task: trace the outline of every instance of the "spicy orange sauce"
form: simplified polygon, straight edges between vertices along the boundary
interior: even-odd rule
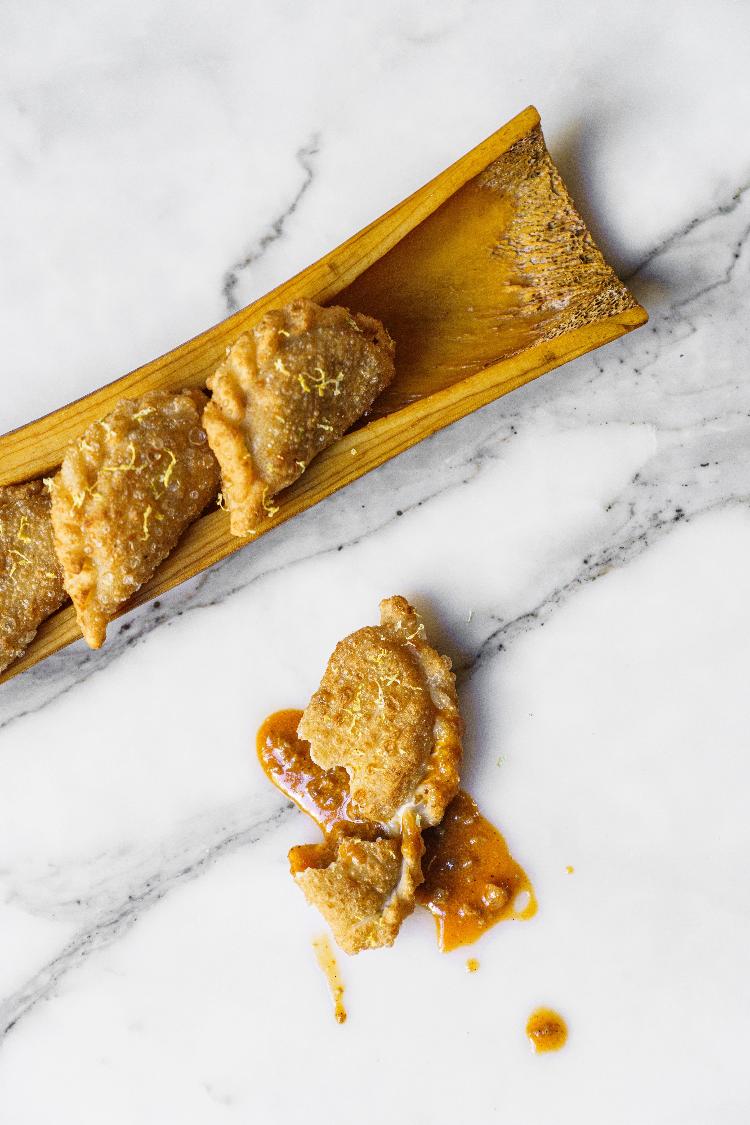
[[[475,802],[467,793],[460,791],[448,807],[441,823],[424,834],[426,852],[423,862],[424,883],[417,889],[416,900],[428,908],[435,918],[440,949],[446,951],[475,942],[488,929],[505,919],[528,919],[536,913],[537,905],[532,886],[523,868],[514,860],[502,835],[479,811]],[[521,896],[528,899],[523,905],[518,901]]]
[[[337,1023],[342,1024],[347,1021],[347,1013],[343,1002],[344,992],[344,985],[340,976],[336,959],[327,936],[323,936],[313,941],[313,946],[318,963],[326,978],[334,1006],[334,1016]]]
[[[260,727],[257,737],[257,752],[260,763],[269,780],[302,810],[313,818],[326,833],[341,825],[359,823],[355,814],[350,812],[349,779],[345,769],[341,768],[325,771],[311,759],[308,743],[297,736],[297,727],[302,715],[302,710],[289,709],[276,712],[269,716]]]
[[[538,908],[532,886],[522,867],[514,860],[501,833],[481,815],[473,799],[461,790],[449,805],[441,824],[424,832],[426,851],[422,864],[425,881],[417,890],[417,902],[428,908],[435,918],[440,949],[445,952],[474,942],[499,921],[531,918]],[[312,762],[308,743],[296,735],[301,710],[283,710],[270,715],[258,730],[257,750],[260,763],[270,781],[319,824],[325,834],[355,828],[368,834],[374,830],[371,822],[359,818],[351,803],[348,775],[343,768],[326,771]],[[305,867],[307,852],[319,846],[301,846],[289,853],[294,866]],[[521,905],[518,898],[525,893],[529,901]]]
[[[539,1008],[528,1019],[526,1027],[526,1033],[536,1054],[559,1050],[567,1041],[567,1026],[563,1017],[553,1010],[546,1008]]]

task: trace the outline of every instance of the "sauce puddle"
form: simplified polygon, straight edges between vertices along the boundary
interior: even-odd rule
[[[476,941],[492,926],[506,919],[526,920],[536,913],[537,905],[532,886],[524,870],[513,858],[501,833],[480,813],[476,804],[467,793],[460,791],[448,807],[440,824],[424,833],[426,851],[423,863],[424,882],[417,890],[415,899],[432,913],[436,923],[439,948],[445,952]]]

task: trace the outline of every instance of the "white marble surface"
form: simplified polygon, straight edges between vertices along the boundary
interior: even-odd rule
[[[652,314],[649,327],[520,391],[446,431],[115,628],[100,655],[75,647],[0,689],[0,1120],[5,1125],[180,1125],[251,1122],[470,1122],[745,1123],[750,1115],[747,1049],[750,821],[747,816],[750,624],[750,387],[748,383],[750,168],[746,142],[750,9],[743,3],[626,4],[446,2],[176,4],[6,1],[0,6],[0,316],[3,350],[0,430],[23,422],[150,358],[268,289],[395,202],[531,101],[540,109],[549,146],[602,245]],[[253,758],[254,729],[269,710],[305,702],[337,637],[374,618],[378,599],[397,590],[414,599],[458,667],[467,726],[467,781],[532,875],[541,907],[533,922],[500,926],[473,949],[482,967],[468,976],[464,953],[438,955],[426,914],[409,919],[394,949],[342,961],[350,1021],[336,1026],[309,941],[324,928],[286,875],[286,849],[313,834],[264,781]],[[558,1056],[532,1057],[522,1028],[537,1004],[556,1006],[570,1022],[570,1043]]]

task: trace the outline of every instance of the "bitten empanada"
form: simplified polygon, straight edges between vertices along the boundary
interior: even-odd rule
[[[396,596],[381,602],[381,625],[362,628],[337,644],[320,684],[298,723],[296,743],[286,739],[269,755],[270,746],[263,747],[268,775],[316,818],[326,831],[324,843],[293,848],[290,853],[291,872],[309,902],[322,912],[341,948],[350,953],[392,944],[405,917],[414,909],[416,889],[422,881],[422,829],[439,823],[448,804],[458,792],[462,728],[451,661],[429,646],[420,618],[404,598]],[[315,796],[325,797],[325,808],[316,809]],[[330,820],[333,809],[339,810],[340,821]]]

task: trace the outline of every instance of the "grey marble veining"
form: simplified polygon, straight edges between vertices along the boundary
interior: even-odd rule
[[[648,326],[509,395],[419,445],[185,585],[116,623],[100,653],[75,645],[0,688],[0,1119],[8,1125],[298,1120],[323,1119],[330,1060],[336,1058],[342,1104],[355,1105],[387,1075],[409,1119],[541,1120],[740,1125],[750,1104],[742,1044],[747,1005],[746,757],[750,515],[748,339],[750,168],[739,138],[750,102],[746,70],[747,12],[728,2],[686,9],[678,22],[650,5],[514,9],[481,3],[387,3],[352,13],[339,5],[226,5],[221,19],[197,6],[47,9],[10,4],[0,15],[0,184],[0,308],[5,346],[3,421],[11,427],[146,359],[267,291],[417,187],[529,101],[540,108],[549,147],[602,246],[651,316]],[[308,944],[321,927],[286,875],[286,849],[315,833],[270,787],[253,761],[253,733],[268,710],[305,703],[337,638],[375,617],[378,598],[398,590],[413,598],[456,667],[466,723],[466,781],[532,875],[541,909],[532,923],[499,928],[477,946],[480,974],[465,975],[462,953],[438,958],[424,911],[409,920],[392,951],[343,961],[350,1023],[336,1026]],[[542,1061],[527,1054],[522,1025],[537,1002],[560,1006],[572,1029],[567,1051]],[[448,1052],[455,1080],[447,1091],[414,1086]],[[291,1037],[309,1044],[292,1084],[282,1065]],[[361,1124],[382,1120],[382,1104],[363,1106]]]

